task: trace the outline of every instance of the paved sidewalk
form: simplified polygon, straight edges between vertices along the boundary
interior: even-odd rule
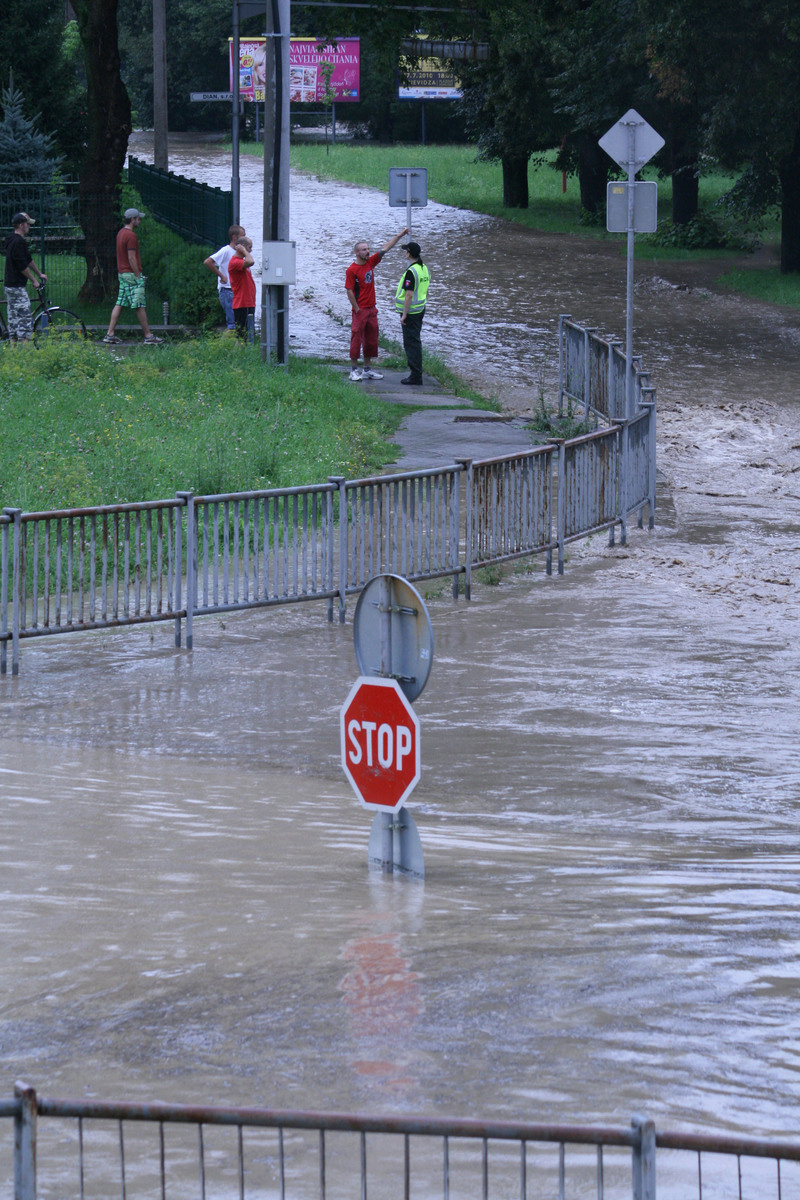
[[[426,376],[422,387],[403,386],[400,381],[408,372],[388,369],[382,370],[383,379],[350,383],[353,388],[368,391],[389,403],[402,404],[412,409],[393,437],[400,450],[394,466],[399,470],[422,469],[445,464],[463,458],[487,458],[523,450],[536,443],[526,428],[527,419],[475,408],[471,401],[450,391],[430,376]],[[349,368],[342,367],[342,373],[349,373]]]

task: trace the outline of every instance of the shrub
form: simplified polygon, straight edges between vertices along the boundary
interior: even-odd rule
[[[713,213],[708,209],[700,209],[694,218],[684,224],[678,225],[669,220],[659,222],[657,230],[648,239],[651,244],[666,247],[697,250],[714,250],[721,249],[751,251],[758,245],[757,236],[742,222],[725,216],[722,212]]]

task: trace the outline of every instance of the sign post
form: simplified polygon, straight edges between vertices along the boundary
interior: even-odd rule
[[[368,864],[387,873],[398,872],[424,879],[424,862],[421,843],[412,817],[403,804],[421,777],[419,721],[410,704],[422,691],[429,676],[433,654],[433,635],[425,603],[410,583],[400,577],[387,574],[370,579],[359,599],[354,620],[354,644],[361,674],[340,711],[341,759],[343,770],[363,806],[376,812],[369,840]]]
[[[427,193],[427,168],[409,169],[389,168],[389,207],[406,207],[406,224],[410,237],[412,230],[412,221],[411,212],[412,208],[426,207],[428,202]]]
[[[628,179],[626,200],[627,262],[626,301],[626,417],[629,421],[633,415],[633,291],[634,235],[636,228],[636,211],[637,205],[636,188],[646,186],[634,183],[636,174],[664,145],[664,140],[635,110],[631,109],[599,139],[599,146],[621,167],[627,171]]]

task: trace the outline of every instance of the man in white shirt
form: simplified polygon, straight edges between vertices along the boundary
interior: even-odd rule
[[[233,308],[233,295],[231,286],[228,276],[228,263],[234,255],[236,245],[245,234],[245,229],[239,225],[232,225],[229,229],[229,243],[204,260],[204,265],[217,276],[218,296],[225,315],[226,328],[232,331],[235,327]]]

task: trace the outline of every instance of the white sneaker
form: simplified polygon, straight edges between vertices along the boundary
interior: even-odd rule
[[[362,379],[382,379],[384,375],[371,369],[365,369],[362,374]]]
[[[353,368],[349,375],[350,380],[355,381],[362,381],[364,377],[364,374],[360,368]]]

